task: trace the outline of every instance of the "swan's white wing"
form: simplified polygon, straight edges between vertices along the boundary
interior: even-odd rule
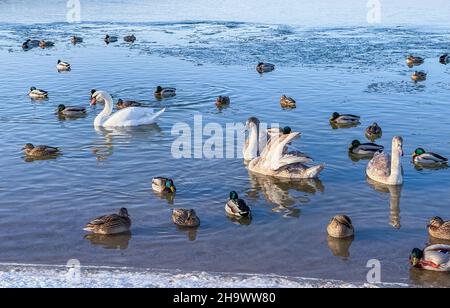
[[[135,107],[130,107],[118,111],[111,115],[109,119],[105,121],[103,126],[108,127],[117,127],[132,126],[147,125],[152,124],[164,113],[165,109],[155,113],[153,109],[149,108]]]
[[[267,154],[270,160],[271,164],[271,170],[277,170],[284,166],[298,162],[299,158],[293,155],[284,155],[287,144],[291,142],[300,136],[300,133],[296,132],[297,133],[293,133],[280,136],[281,137],[271,139],[271,145],[270,149]]]
[[[391,166],[391,160],[390,155],[384,152],[380,152],[382,153],[375,154],[374,158],[370,161],[367,168],[367,172],[371,177],[382,178],[388,177],[390,176]]]

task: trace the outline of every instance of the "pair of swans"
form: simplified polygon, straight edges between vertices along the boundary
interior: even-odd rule
[[[288,147],[292,141],[300,137],[300,133],[296,132],[291,132],[290,128],[281,129],[275,128],[262,133],[260,131],[260,121],[254,117],[247,119],[246,128],[249,132],[249,137],[244,146],[243,153],[245,161],[250,161],[248,167],[251,172],[282,178],[295,179],[308,179],[317,178],[324,168],[324,164],[311,167],[307,167],[305,164],[313,162],[311,158],[299,152],[288,152]]]
[[[96,118],[94,122],[94,127],[103,127],[107,128],[118,127],[130,127],[154,124],[159,117],[165,112],[165,108],[158,112],[155,112],[152,108],[132,107],[119,110],[113,114],[113,99],[107,92],[101,91],[93,91],[91,98],[91,105],[96,105],[97,101],[104,101],[105,105],[103,110]]]

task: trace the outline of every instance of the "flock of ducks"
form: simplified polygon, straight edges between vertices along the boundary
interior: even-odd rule
[[[244,160],[251,172],[272,177],[292,180],[317,178],[325,167],[325,164],[311,165],[314,159],[298,151],[289,151],[289,147],[295,139],[299,138],[301,133],[292,131],[290,127],[278,128],[271,128],[266,131],[261,131],[258,118],[252,117],[246,121],[246,130],[248,134],[243,150]],[[364,143],[354,139],[349,148],[349,154],[370,158],[366,171],[368,178],[380,184],[398,186],[403,184],[403,169],[401,159],[403,155],[403,138],[397,136],[392,139],[392,154],[384,152],[384,147],[373,142],[382,137],[383,131],[376,122],[365,129],[365,136],[372,142]],[[165,111],[165,108],[157,112],[150,108],[145,108],[138,102],[119,99],[115,106],[117,111],[113,113],[113,99],[106,91],[91,90],[91,106],[103,102],[104,108],[94,120],[94,127],[118,127],[154,124]],[[410,256],[411,266],[436,271],[450,271],[450,246],[441,244],[428,247],[423,251],[415,247]],[[121,208],[118,213],[99,217],[88,223],[83,230],[102,235],[114,235],[130,232],[132,224],[127,208]],[[355,231],[351,218],[345,215],[335,215],[327,226],[327,233],[331,238],[342,239],[354,237]],[[236,191],[231,191],[224,208],[227,215],[236,219],[252,219],[251,209]],[[172,222],[181,228],[196,228],[200,226],[200,220],[194,209],[173,209],[172,214]],[[418,147],[412,156],[414,164],[425,166],[447,165],[449,159]],[[23,147],[24,155],[35,158],[51,158],[60,154],[59,148],[43,145],[35,146],[29,142]],[[450,240],[450,222],[445,222],[441,217],[434,217],[428,226],[429,235],[436,239]],[[345,128],[359,125],[361,120],[359,116],[334,112],[329,120],[332,128]],[[157,177],[152,180],[152,189],[159,194],[175,194],[176,188],[173,179]],[[60,115],[71,117],[80,117],[88,114],[85,107],[59,105],[56,112]],[[51,41],[27,39],[22,46],[25,51],[35,47],[46,48],[54,46]],[[158,86],[153,94],[160,99],[176,96],[176,89]],[[33,99],[47,99],[49,95],[47,91],[31,87],[28,95]],[[275,64],[261,62],[255,67],[258,73],[262,74],[275,71]],[[296,108],[296,100],[283,94],[280,100],[281,107],[288,109]],[[408,56],[406,62],[409,67],[419,66],[425,62],[422,57]],[[220,95],[215,102],[218,107],[230,105],[230,97]],[[71,71],[71,66],[68,62],[57,60],[57,71]],[[428,75],[424,72],[415,71],[412,76],[413,81],[424,81]],[[107,35],[104,39],[106,44],[117,42],[119,37]],[[441,64],[450,64],[450,58],[447,54],[439,58]],[[136,41],[134,34],[123,38],[125,42],[132,43]],[[74,36],[69,39],[74,44],[82,42],[83,38]]]

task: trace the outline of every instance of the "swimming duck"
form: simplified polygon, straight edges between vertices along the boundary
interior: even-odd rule
[[[439,165],[446,164],[448,163],[448,159],[437,154],[429,152],[427,152],[422,148],[417,148],[413,154],[413,161],[415,164],[422,165]]]
[[[200,224],[200,220],[193,209],[188,210],[186,209],[174,209],[172,212],[172,217],[173,223],[181,227],[190,227],[194,228],[199,226]]]
[[[124,41],[130,43],[134,43],[136,41],[136,37],[133,35],[129,35],[124,37]]]
[[[152,179],[152,188],[154,191],[162,193],[162,192],[167,193],[174,193],[176,192],[176,188],[172,179],[170,179],[162,177],[157,177]]]
[[[246,203],[243,199],[239,199],[237,192],[233,191],[231,192],[230,193],[230,198],[228,202],[227,202],[225,206],[225,210],[227,214],[234,217],[245,218],[250,218],[251,216],[251,211],[249,205],[248,207]]]
[[[164,88],[160,86],[158,86],[155,91],[154,93],[157,98],[165,98],[172,97],[176,95],[176,90],[177,89],[168,87],[169,88]]]
[[[259,62],[256,68],[256,70],[260,73],[266,73],[271,72],[275,70],[275,65],[270,63]]]
[[[57,109],[57,113],[64,116],[71,117],[83,116],[87,114],[86,110],[87,109],[83,107],[67,106],[60,104]]]
[[[283,95],[280,100],[280,105],[284,108],[292,108],[290,109],[296,108],[296,101],[292,98],[285,95]]]
[[[354,140],[349,148],[350,153],[358,155],[373,155],[378,152],[384,150],[384,146],[378,145],[374,143],[366,143],[362,144],[359,140]]]
[[[360,123],[360,117],[358,116],[353,115],[349,114],[344,114],[342,115],[336,112],[334,112],[331,117],[329,121],[335,124],[350,125],[352,125]]]
[[[106,35],[104,39],[105,43],[108,44],[113,43],[118,41],[118,38],[115,36]]]
[[[34,40],[28,39],[22,44],[22,48],[25,50],[32,49],[30,48],[38,47],[39,45],[39,40]]]
[[[423,251],[417,248],[413,249],[413,250],[410,256],[410,264],[414,267],[432,271],[445,272],[450,272],[450,245],[444,245],[440,244],[438,245],[433,245],[428,247]]]
[[[442,55],[439,60],[440,63],[445,65],[450,63],[450,56],[447,54],[443,55]]]
[[[352,237],[354,234],[354,228],[352,224],[352,220],[348,216],[344,215],[338,215],[331,219],[331,220],[327,228],[327,232],[330,237],[337,238],[345,238]]]
[[[429,235],[433,237],[434,238],[444,240],[450,240],[450,221],[445,222],[442,218],[438,217],[434,217],[430,222],[428,226]]]
[[[118,110],[127,108],[132,107],[141,107],[142,105],[141,103],[134,101],[124,101],[121,99],[120,98],[116,104],[116,107]]]
[[[72,36],[70,39],[71,43],[75,45],[75,44],[80,43],[84,42],[83,41],[83,38],[82,37]]]
[[[31,87],[29,92],[29,96],[33,99],[41,99],[48,98],[48,92],[40,89],[38,89],[35,87]]]
[[[416,57],[412,55],[409,55],[406,60],[407,65],[410,67],[417,66],[423,64],[425,60],[421,57]]]
[[[126,208],[121,208],[118,214],[113,214],[99,217],[88,223],[83,230],[97,234],[108,235],[112,235],[124,233],[129,232],[132,224],[130,217]]]
[[[382,130],[380,126],[376,123],[374,123],[368,127],[367,126],[366,133],[365,133],[367,138],[372,141],[373,140],[380,138],[381,138],[382,134]]]
[[[368,164],[366,171],[368,177],[373,180],[380,183],[388,185],[403,185],[403,169],[401,159],[403,155],[403,137],[394,137],[392,141],[392,156],[384,152],[376,153],[373,158]]]
[[[411,77],[413,81],[417,82],[420,81],[425,81],[427,78],[427,73],[421,71],[417,71],[413,73]]]
[[[59,155],[60,151],[58,148],[45,145],[40,145],[35,147],[32,143],[27,143],[22,149],[27,156],[34,157],[45,157]]]
[[[70,71],[71,69],[71,65],[69,63],[59,60],[58,59],[57,66],[57,70],[60,71]]]
[[[230,97],[228,96],[219,96],[216,100],[216,105],[217,107],[221,107],[225,106],[230,105]]]
[[[42,40],[39,43],[39,47],[43,49],[47,48],[52,47],[56,44],[52,43],[54,42]]]

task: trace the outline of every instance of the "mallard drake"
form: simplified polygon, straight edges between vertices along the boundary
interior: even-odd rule
[[[133,35],[129,35],[124,37],[124,41],[128,43],[134,43],[136,41],[136,37]]]
[[[186,209],[174,209],[172,212],[172,219],[174,224],[181,227],[190,227],[194,228],[199,226],[200,224],[200,220],[193,209],[188,210]]]
[[[48,98],[48,92],[40,89],[38,89],[35,87],[31,87],[28,95],[33,99],[41,99]]]
[[[334,112],[331,117],[329,121],[335,124],[350,125],[352,125],[360,123],[360,117],[358,116],[353,115],[349,114],[344,114],[342,115],[336,112]]]
[[[270,63],[259,62],[256,68],[257,72],[261,73],[266,73],[271,72],[275,70],[275,65]]]
[[[411,77],[413,81],[425,81],[427,78],[427,73],[426,73],[422,71],[417,71],[413,73]]]
[[[108,44],[113,43],[118,41],[118,40],[117,36],[114,36],[106,35],[104,39],[105,43]]]
[[[34,157],[46,157],[58,155],[61,152],[58,148],[45,145],[34,146],[33,144],[29,143],[27,143],[22,149],[27,156]]]
[[[292,98],[285,95],[283,95],[280,100],[280,103],[281,107],[286,108],[292,108],[290,109],[296,108],[296,101]]]
[[[352,224],[352,220],[348,216],[344,215],[338,215],[331,219],[331,220],[327,228],[327,232],[330,237],[337,238],[346,238],[354,236],[354,228]]]
[[[87,112],[85,107],[67,106],[60,104],[57,109],[57,114],[64,116],[71,117],[84,116],[88,113]]]
[[[22,48],[25,50],[26,50],[37,47],[39,46],[39,42],[41,41],[37,40],[34,40],[28,39],[22,44]]]
[[[162,193],[162,192],[167,193],[174,193],[176,192],[176,188],[172,179],[170,179],[162,177],[157,177],[152,179],[152,188],[154,191]]]
[[[450,221],[445,222],[442,218],[438,217],[434,217],[430,222],[428,226],[429,235],[433,237],[434,238],[444,240],[450,240]]]
[[[439,60],[440,63],[446,65],[450,63],[450,56],[447,54],[443,55],[442,55]]]
[[[412,156],[413,156],[413,162],[418,165],[441,165],[446,164],[448,163],[448,159],[437,154],[429,152],[426,152],[423,148],[420,148],[416,149]]]
[[[432,271],[445,272],[450,272],[450,245],[444,245],[440,244],[438,245],[433,245],[428,247],[423,251],[417,248],[413,249],[413,250],[410,256],[410,264],[414,267]]]
[[[406,60],[406,62],[409,67],[416,66],[423,64],[425,60],[421,57],[416,57],[412,55],[409,55]]]
[[[367,138],[372,141],[373,140],[380,138],[381,138],[382,134],[382,130],[380,126],[376,123],[374,123],[368,127],[367,128],[365,133]]]
[[[72,36],[71,36],[70,40],[72,44],[82,43],[83,42],[83,38],[82,37]]]
[[[239,198],[237,192],[233,191],[231,192],[230,193],[230,198],[228,202],[227,202],[225,206],[225,210],[227,214],[234,217],[245,218],[250,218],[251,216],[251,210],[244,200],[240,199]]]
[[[43,49],[47,48],[52,47],[56,44],[52,43],[54,42],[42,40],[39,43],[39,47]]]
[[[362,143],[358,140],[354,140],[349,148],[349,152],[353,154],[360,155],[373,155],[378,152],[384,150],[384,146],[378,145],[374,143]]]
[[[225,106],[230,105],[230,97],[228,96],[219,96],[216,100],[216,105],[217,107],[221,107]]]
[[[118,110],[127,108],[132,107],[141,107],[142,105],[141,103],[134,101],[124,101],[121,99],[120,98],[116,104],[116,107]]]
[[[157,98],[165,98],[172,97],[176,95],[176,89],[174,88],[169,88],[171,87],[164,88],[160,86],[158,86],[155,91],[154,93]]]
[[[96,234],[109,235],[119,234],[129,232],[132,224],[130,217],[126,208],[121,208],[118,214],[113,214],[99,217],[95,219],[86,225],[84,229],[86,231],[91,232]]]
[[[71,65],[69,63],[59,60],[57,62],[57,70],[60,71],[70,71],[71,69]]]

